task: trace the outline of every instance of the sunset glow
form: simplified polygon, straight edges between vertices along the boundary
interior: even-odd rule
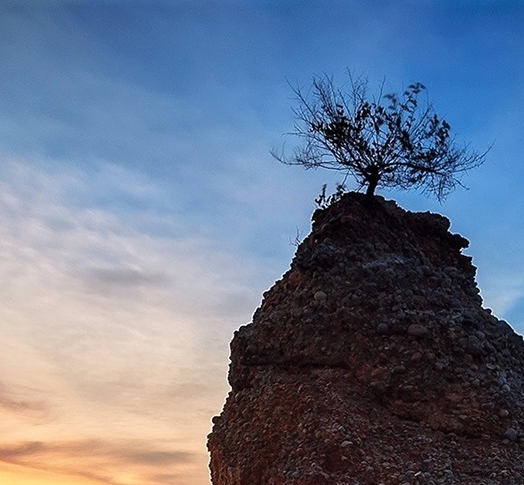
[[[4,462],[0,464],[0,483],[15,485],[103,485],[105,482],[79,477],[69,476],[61,474],[43,471],[44,470],[35,469],[25,466],[15,465]]]

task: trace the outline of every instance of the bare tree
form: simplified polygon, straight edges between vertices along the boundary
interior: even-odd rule
[[[366,192],[371,197],[378,187],[408,189],[414,188],[433,195],[441,202],[460,182],[461,175],[484,162],[486,152],[480,155],[466,146],[458,146],[450,132],[451,128],[447,121],[438,117],[427,97],[422,103],[419,98],[426,88],[422,83],[411,84],[401,95],[380,93],[378,98],[368,98],[368,82],[364,79],[354,80],[350,74],[350,89],[346,91],[336,88],[332,79],[326,76],[313,78],[311,93],[307,96],[299,89],[293,89],[299,106],[293,110],[296,119],[295,128],[292,134],[305,139],[305,145],[296,148],[292,157],[272,153],[278,160],[289,165],[301,165],[307,169],[320,167],[341,172],[356,179],[359,187],[367,187]]]

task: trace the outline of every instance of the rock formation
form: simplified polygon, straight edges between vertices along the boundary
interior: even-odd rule
[[[230,392],[221,415],[213,418],[214,426],[208,442],[213,485],[385,485],[446,484],[483,485],[524,484],[524,343],[510,327],[482,307],[471,258],[460,253],[469,241],[449,231],[449,220],[437,214],[406,212],[393,202],[351,193],[329,207],[314,213],[312,232],[298,248],[290,269],[266,294],[251,323],[238,329],[231,344]]]

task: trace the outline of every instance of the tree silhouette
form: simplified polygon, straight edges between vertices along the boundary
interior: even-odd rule
[[[283,163],[291,165],[301,165],[307,169],[320,167],[341,172],[354,178],[360,187],[367,187],[366,194],[373,196],[377,187],[408,189],[418,189],[425,193],[433,194],[440,202],[458,185],[462,174],[483,163],[486,152],[480,155],[466,146],[458,146],[450,132],[451,128],[447,121],[437,116],[428,98],[421,102],[419,98],[426,88],[422,83],[411,84],[401,95],[380,93],[378,98],[368,98],[368,81],[361,78],[354,80],[350,74],[350,90],[345,92],[335,87],[333,79],[326,76],[313,78],[311,91],[308,97],[299,89],[293,89],[299,106],[293,110],[296,119],[295,128],[292,134],[305,139],[305,145],[296,148],[291,158],[273,152],[273,156]]]

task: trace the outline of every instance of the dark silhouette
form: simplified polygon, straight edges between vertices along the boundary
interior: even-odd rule
[[[420,95],[427,88],[421,83],[411,84],[401,95],[380,93],[378,98],[368,99],[368,81],[361,78],[354,80],[350,74],[350,90],[346,91],[338,89],[331,78],[326,76],[313,78],[311,96],[306,96],[299,88],[293,89],[299,106],[293,110],[296,118],[295,128],[292,134],[305,139],[305,145],[295,149],[294,155],[290,158],[273,152],[273,156],[283,163],[291,165],[301,165],[308,169],[320,167],[338,171],[355,178],[360,187],[367,187],[366,194],[373,196],[377,187],[408,189],[414,188],[433,195],[441,202],[457,185],[462,185],[459,176],[483,163],[486,152],[480,155],[466,146],[458,146],[450,132],[451,128],[447,121],[437,116],[428,98],[421,102]]]

